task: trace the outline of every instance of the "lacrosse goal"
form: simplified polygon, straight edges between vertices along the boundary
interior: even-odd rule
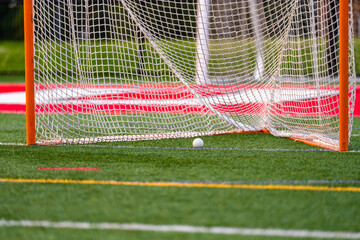
[[[126,141],[189,137],[240,132],[266,131],[276,136],[290,138],[331,149],[343,151],[348,151],[355,97],[355,71],[351,0],[197,0],[174,1],[169,0],[25,0],[25,30],[27,105],[27,144],[88,143],[107,141]]]

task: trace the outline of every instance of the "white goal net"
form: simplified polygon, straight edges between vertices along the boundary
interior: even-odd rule
[[[62,143],[87,143],[103,141],[125,141],[168,138],[189,137],[247,131],[267,131],[276,136],[289,137],[312,142],[318,145],[336,149],[339,143],[339,0],[106,0],[33,0],[35,96],[36,110],[36,141],[41,144]],[[352,27],[350,25],[349,38],[349,125],[351,129],[354,104],[355,74]],[[352,23],[352,10],[350,1],[350,23]]]

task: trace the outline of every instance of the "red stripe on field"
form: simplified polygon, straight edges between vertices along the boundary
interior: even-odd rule
[[[0,104],[0,113],[12,113],[25,114],[26,112],[26,105],[24,104]]]
[[[358,87],[356,88],[355,103],[354,116],[359,117],[360,117],[360,87]]]
[[[53,167],[45,167],[41,168],[38,168],[38,170],[59,170],[72,171],[70,170],[77,171],[99,171],[102,169],[98,168],[88,168],[84,167],[76,168],[63,167],[59,168]]]
[[[4,83],[6,84],[0,84],[0,93],[17,92],[21,92],[25,91],[25,84],[10,84]]]
[[[171,106],[159,105],[137,105],[125,104],[113,105],[101,104],[97,105],[89,104],[76,105],[70,104],[50,104],[46,105],[38,106],[37,112],[58,113],[100,113],[115,114],[138,113],[190,113],[197,114],[207,110],[206,106],[196,105],[189,105]],[[338,108],[332,109],[322,104],[339,101],[337,95],[332,97],[325,97],[321,98],[319,107],[318,101],[310,99],[298,101],[278,103],[273,105],[271,112],[278,115],[295,116],[303,115],[304,116],[315,116],[319,114],[319,110],[327,116],[334,116],[338,114]],[[155,99],[159,100],[172,99],[186,99],[194,97],[191,92],[186,90],[185,86],[165,84],[160,84],[152,87],[147,91],[144,90],[132,93],[121,93],[98,95],[105,100],[122,100],[141,99],[148,100]],[[252,115],[262,113],[265,106],[261,103],[242,103],[238,104],[226,105],[221,104],[212,106],[219,112],[224,113],[236,114],[240,112]],[[224,86],[208,85],[195,88],[198,94],[205,96],[211,96],[239,90],[240,89],[247,89],[253,87],[245,86],[240,87],[236,85]],[[26,109],[25,104],[0,104],[0,113],[25,113]],[[25,84],[0,84],[0,93],[25,91]],[[357,87],[354,114],[355,117],[360,117],[360,87]],[[41,89],[46,89],[58,87],[65,87],[74,88],[80,86],[68,85],[58,85],[47,86],[36,86]],[[96,88],[107,88],[122,89],[115,85],[101,85]],[[125,86],[122,88],[135,89],[137,86]],[[87,97],[83,99],[98,99],[94,97]],[[139,87],[145,87],[145,85],[139,85]],[[263,85],[257,88],[265,88]],[[96,110],[92,109],[96,105]],[[169,88],[174,86],[174,89]]]

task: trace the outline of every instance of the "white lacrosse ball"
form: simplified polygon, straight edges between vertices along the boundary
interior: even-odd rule
[[[198,138],[194,139],[193,143],[193,147],[196,148],[202,148],[204,145],[204,143],[202,139],[201,138]]]

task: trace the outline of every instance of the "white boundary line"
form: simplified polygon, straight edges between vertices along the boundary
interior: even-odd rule
[[[78,222],[63,221],[63,222],[42,221],[22,220],[10,220],[0,219],[0,227],[32,227],[55,228],[84,229],[116,230],[146,231],[161,232],[170,232],[193,233],[219,234],[228,235],[237,235],[260,236],[282,237],[305,238],[323,238],[334,239],[338,238],[345,239],[360,239],[360,232],[339,232],[323,231],[295,230],[273,229],[249,228],[219,227],[192,226],[190,225],[153,225],[149,224],[127,223],[119,224],[121,223],[100,223]]]
[[[22,143],[4,143],[0,142],[0,147],[1,145],[8,146],[26,146],[26,144]]]

